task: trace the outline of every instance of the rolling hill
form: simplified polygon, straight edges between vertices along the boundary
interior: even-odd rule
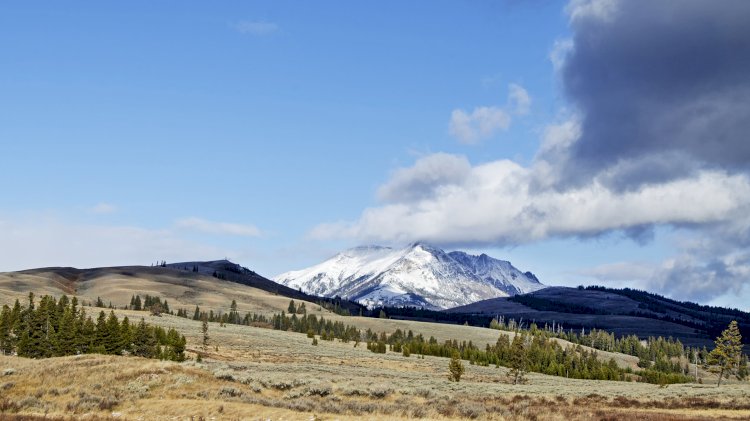
[[[673,337],[679,339],[686,345],[711,347],[716,336],[733,320],[739,321],[745,342],[750,344],[750,313],[729,309],[676,301],[651,293],[629,289],[615,289],[600,287],[575,288],[552,287],[518,296],[485,300],[447,310],[451,315],[480,315],[488,317],[502,316],[539,324],[562,324],[564,329],[601,329],[613,332],[617,335],[627,335],[634,334],[642,338],[652,336]]]
[[[181,307],[191,310],[197,305],[202,308],[226,312],[230,302],[235,298],[241,311],[252,311],[262,313],[271,313],[286,309],[290,299],[316,304],[332,308],[341,308],[358,315],[361,305],[344,300],[312,296],[295,289],[280,285],[246,268],[226,260],[217,261],[173,263],[162,266],[128,266],[82,269],[63,267],[40,268],[0,274],[0,304],[10,304],[17,298],[32,292],[37,296],[46,294],[58,296],[62,294],[75,295],[81,300],[93,303],[100,297],[105,303],[120,307],[128,304],[133,295],[146,295],[157,296],[167,300],[173,309]]]

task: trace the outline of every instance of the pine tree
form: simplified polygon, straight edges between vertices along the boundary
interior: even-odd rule
[[[291,300],[288,307],[288,313],[291,314],[296,314],[296,307],[294,301],[295,300]]]
[[[204,354],[207,350],[209,341],[208,328],[208,321],[207,319],[204,315],[202,318],[202,333],[203,337],[202,342]]]
[[[76,325],[77,329],[80,333],[76,339],[76,346],[79,353],[88,353],[92,352],[95,339],[96,329],[95,325],[91,317],[87,317],[85,311],[81,310],[76,321]]]
[[[107,341],[103,343],[108,354],[120,355],[124,346],[121,334],[119,321],[113,311],[111,311],[106,322],[106,327],[108,335]]]
[[[149,358],[154,358],[158,353],[158,348],[157,341],[154,334],[153,329],[146,325],[145,320],[142,318],[135,329],[133,339],[133,355]]]
[[[167,335],[168,343],[171,349],[171,360],[180,362],[185,360],[185,356],[184,354],[186,346],[186,340],[184,335],[180,335],[174,328],[170,328]]]
[[[56,355],[60,356],[69,355],[74,355],[76,352],[76,338],[75,319],[71,308],[69,307],[65,309],[60,322],[60,326],[58,334],[57,343]]]
[[[526,340],[525,335],[518,333],[517,332],[510,346],[510,359],[509,363],[510,370],[509,374],[513,380],[513,385],[525,382],[524,376],[528,369],[529,362],[525,345]]]
[[[708,364],[714,366],[718,366],[719,372],[719,376],[717,386],[720,386],[722,378],[728,378],[733,375],[737,376],[740,368],[740,364],[742,349],[741,335],[736,321],[732,321],[728,326],[715,341],[715,348],[708,354]]]
[[[119,345],[120,351],[126,351],[130,352],[132,345],[132,327],[130,323],[129,318],[125,316],[120,326],[120,341]]]
[[[457,351],[453,351],[449,365],[449,380],[459,382],[461,377],[465,370],[463,363],[461,362],[460,355]]]
[[[0,314],[0,354],[6,355],[11,353],[13,349],[13,342],[11,334],[12,326],[11,311],[10,306],[4,305],[1,313]]]
[[[747,355],[743,353],[741,358],[740,360],[740,364],[737,375],[738,379],[743,380],[745,380],[748,376],[748,357]]]

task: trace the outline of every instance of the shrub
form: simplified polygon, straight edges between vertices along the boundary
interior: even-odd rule
[[[381,385],[374,385],[369,390],[369,394],[371,397],[381,399],[386,397],[392,393],[393,389],[387,386]]]
[[[449,363],[449,379],[452,381],[459,382],[461,377],[465,370],[465,369],[460,359],[458,352],[454,352]]]

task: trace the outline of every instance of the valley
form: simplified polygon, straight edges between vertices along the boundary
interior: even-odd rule
[[[0,373],[12,370],[12,374],[0,377],[4,401],[18,404],[20,413],[63,417],[97,416],[101,419],[152,419],[165,420],[174,418],[261,419],[438,419],[554,420],[603,418],[660,420],[737,419],[750,416],[750,401],[747,384],[730,384],[718,389],[712,384],[687,384],[664,387],[642,383],[578,380],[529,373],[526,385],[509,384],[508,369],[467,365],[466,373],[459,383],[448,381],[446,359],[428,356],[423,359],[403,357],[400,353],[373,354],[363,346],[325,341],[314,347],[305,335],[258,328],[210,323],[210,347],[202,364],[192,359],[182,363],[163,362],[132,357],[86,355],[37,360],[0,356]],[[145,315],[148,322],[180,330],[188,338],[188,354],[200,351],[201,323],[167,315],[160,317]],[[145,313],[117,310],[117,315],[127,315],[134,320]],[[5,412],[0,419],[14,419]]]
[[[89,354],[36,360],[0,355],[0,388],[0,419],[63,419],[85,417],[92,419],[212,419],[449,419],[536,420],[633,419],[671,420],[738,419],[750,416],[750,385],[732,379],[717,389],[716,374],[697,366],[700,383],[660,385],[627,381],[584,380],[527,372],[523,384],[513,384],[509,367],[464,363],[465,371],[460,382],[448,381],[448,358],[412,353],[409,357],[388,347],[383,354],[371,352],[363,341],[326,340],[316,334],[316,345],[308,335],[261,326],[208,322],[208,346],[204,349],[200,321],[164,313],[158,316],[146,311],[125,310],[132,297],[149,295],[167,300],[172,311],[184,310],[191,316],[195,307],[220,315],[228,313],[233,299],[240,314],[253,313],[270,317],[286,311],[292,298],[298,307],[304,303],[308,314],[388,336],[398,330],[435,338],[438,343],[450,340],[471,342],[481,349],[495,344],[504,334],[512,342],[515,332],[458,324],[339,315],[325,307],[325,303],[309,295],[310,301],[283,295],[284,290],[260,283],[258,288],[223,278],[211,262],[194,262],[204,273],[182,263],[166,267],[126,267],[79,270],[52,268],[0,274],[0,305],[27,300],[29,291],[37,295],[76,295],[91,316],[103,311],[179,332],[187,338],[186,361],[180,363],[139,358]],[[603,363],[612,359],[619,368],[638,371],[638,357],[599,350],[596,355]],[[552,339],[565,349],[577,346],[562,339]],[[113,309],[91,307],[99,298]],[[688,363],[691,374],[697,368]],[[585,346],[580,350],[595,351]]]

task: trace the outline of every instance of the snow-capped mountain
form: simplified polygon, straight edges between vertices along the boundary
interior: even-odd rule
[[[484,254],[477,256],[458,251],[447,253],[440,249],[421,243],[414,243],[403,249],[375,246],[358,247],[344,251],[317,265],[306,269],[284,273],[273,278],[276,282],[311,294],[329,297],[338,296],[368,305],[417,306],[435,309],[444,309],[463,305],[490,298],[502,297],[535,291],[546,287],[530,272],[523,273],[506,261],[494,259]]]

